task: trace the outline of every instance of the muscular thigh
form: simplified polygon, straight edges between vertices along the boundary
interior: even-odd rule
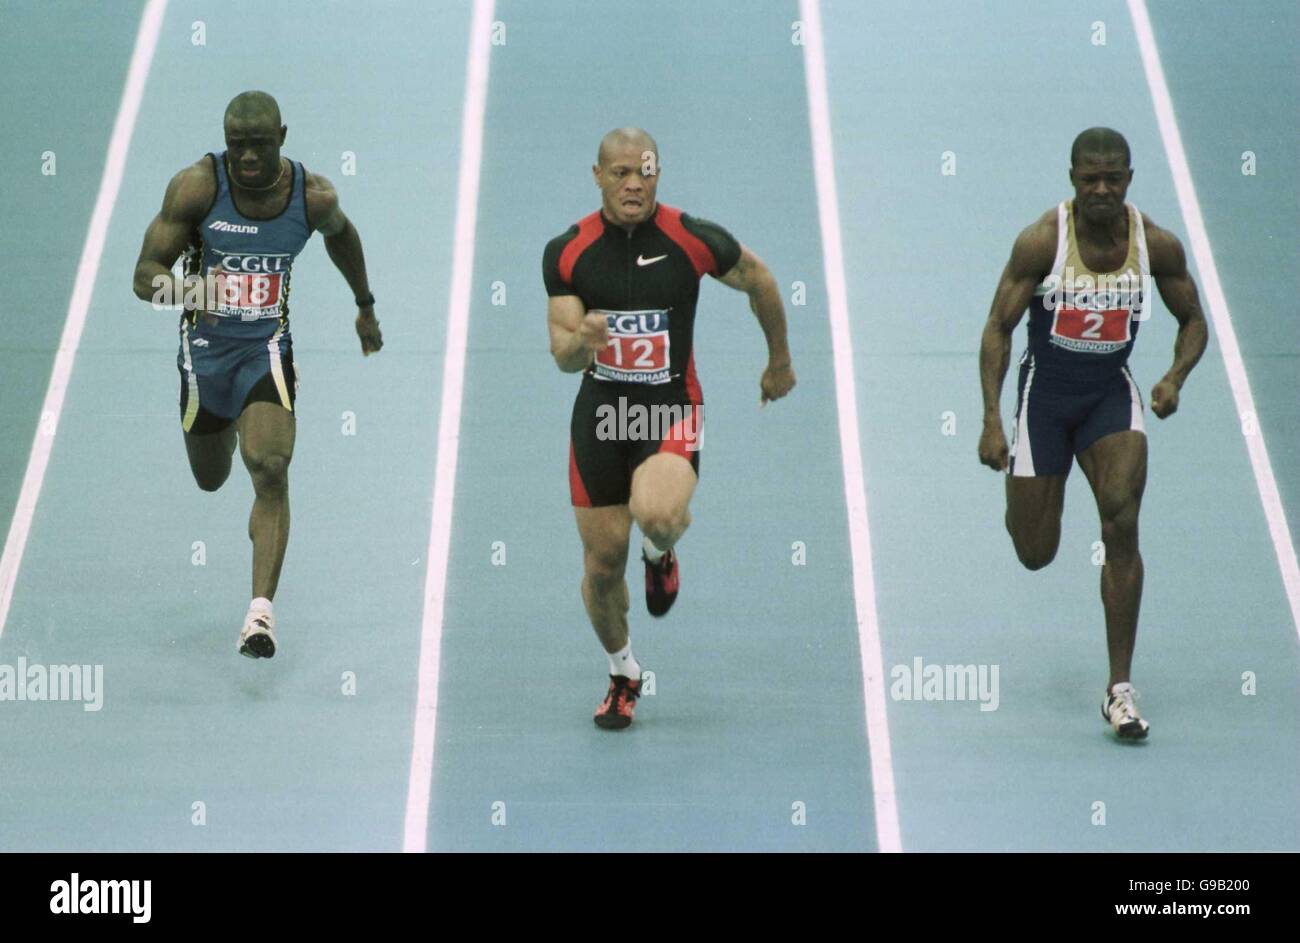
[[[238,419],[239,441],[242,455],[246,463],[269,456],[277,456],[287,461],[291,459],[296,438],[296,427],[294,415],[282,406],[262,401],[249,403]]]
[[[1090,483],[1097,501],[1098,509],[1103,518],[1111,517],[1130,507],[1136,513],[1145,489],[1147,466],[1147,440],[1144,432],[1127,430],[1110,434],[1098,439],[1078,455],[1079,463]]]
[[[658,513],[671,516],[678,516],[687,509],[698,481],[692,462],[678,454],[659,451],[638,465],[632,477],[630,506],[633,516],[640,520],[648,514]]]
[[[198,474],[228,470],[231,456],[236,444],[236,428],[232,425],[227,425],[219,431],[203,434],[184,432],[183,437],[188,458],[191,468]]]
[[[1047,475],[1032,477],[1021,477],[1006,475],[1007,507],[1010,525],[1019,533],[1026,533],[1042,528],[1058,528],[1063,507],[1066,475]]]

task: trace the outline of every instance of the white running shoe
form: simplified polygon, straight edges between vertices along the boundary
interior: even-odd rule
[[[1110,724],[1118,738],[1125,740],[1138,740],[1147,738],[1150,725],[1140,717],[1135,704],[1137,693],[1130,682],[1121,682],[1112,686],[1102,705],[1102,715]]]
[[[274,633],[274,617],[272,613],[259,610],[249,610],[240,636],[238,650],[239,654],[252,658],[272,658],[277,648]]]

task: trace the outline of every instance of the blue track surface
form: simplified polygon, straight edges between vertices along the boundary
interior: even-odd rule
[[[877,840],[803,48],[791,42],[796,2],[638,3],[497,0],[504,41],[491,50],[427,839],[429,850],[876,850]],[[0,643],[0,663],[103,665],[104,706],[0,701],[0,850],[395,850],[403,843],[444,362],[471,5],[317,3],[294,43],[228,26],[260,7],[172,2],[162,26],[51,458]],[[1168,422],[1147,415],[1151,470],[1141,519],[1146,582],[1134,675],[1153,737],[1137,750],[1115,745],[1098,714],[1106,667],[1093,504],[1081,472],[1071,475],[1059,558],[1041,573],[1021,569],[1002,526],[1002,482],[975,459],[981,409],[975,351],[995,283],[1017,231],[1068,193],[1068,144],[1085,125],[1113,124],[1129,137],[1136,174],[1128,198],[1188,243],[1125,3],[884,4],[823,0],[828,84],[883,663],[998,666],[998,710],[967,702],[886,701],[904,850],[1300,850],[1300,649],[1216,336]],[[599,204],[589,169],[601,134],[624,123],[648,127],[661,146],[661,201],[721,223],[767,262],[783,289],[799,385],[788,400],[758,409],[765,345],[744,297],[712,282],[702,287],[695,349],[709,415],[693,524],[680,546],[684,591],[669,619],[651,621],[640,602],[640,561],[629,564],[632,639],[655,684],[628,733],[611,736],[589,720],[605,688],[605,664],[578,595],[582,556],[566,491],[567,429],[577,377],[558,373],[546,352],[543,245]],[[172,174],[221,142],[221,109],[245,87],[276,94],[290,130],[284,153],[331,179],[362,236],[386,344],[378,357],[359,356],[348,289],[315,238],[294,277],[293,324],[301,384],[290,546],[276,606],[283,652],[266,664],[237,658],[234,645],[248,590],[250,483],[240,467],[217,495],[193,487],[177,427],[174,313],[153,311],[129,293],[139,242]],[[1278,107],[1300,95],[1294,5],[1150,2],[1155,35],[1293,539],[1300,533],[1300,323],[1294,318],[1297,140]],[[0,320],[0,521],[9,524],[22,484],[143,6],[16,3],[0,14],[7,132],[0,142],[0,210],[11,271]],[[1160,304],[1137,342],[1132,371],[1146,395],[1171,361],[1175,323]],[[43,151],[57,152],[57,175],[40,174]]]

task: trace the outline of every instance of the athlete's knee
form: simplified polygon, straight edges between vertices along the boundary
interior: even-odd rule
[[[1018,559],[1027,570],[1034,571],[1039,570],[1049,565],[1055,558],[1059,545],[1059,530],[1048,534],[1036,533],[1027,535],[1019,533],[1013,528],[1008,520],[1008,527]]]
[[[229,464],[223,469],[219,471],[192,469],[196,483],[200,490],[207,492],[215,492],[219,490],[227,479],[230,471]]]
[[[1121,500],[1109,503],[1104,503],[1101,509],[1101,525],[1102,539],[1107,551],[1108,558],[1115,559],[1118,555],[1135,553],[1138,545],[1138,518],[1139,508],[1137,500]]]
[[[634,514],[638,527],[642,533],[658,546],[676,541],[689,525],[690,518],[688,509],[654,505],[639,509],[640,513]]]
[[[626,552],[608,547],[588,548],[584,553],[584,576],[598,590],[603,590],[621,583],[626,569]]]
[[[258,494],[282,493],[287,490],[289,457],[277,452],[267,452],[265,453],[251,453],[245,456],[245,462],[253,482],[255,490]]]
[[[1048,566],[1056,557],[1060,540],[1060,503],[1049,496],[1045,501],[1026,504],[1009,500],[1004,522],[1013,543],[1018,559],[1027,570],[1036,571]]]
[[[1057,546],[1030,545],[1026,546],[1018,542],[1015,545],[1018,558],[1024,567],[1031,571],[1036,571],[1044,568],[1054,561],[1057,551]]]
[[[655,517],[649,517],[639,522],[639,527],[643,534],[658,548],[665,550],[672,546],[679,539],[686,529],[686,524],[683,518],[670,515]]]
[[[235,443],[233,429],[228,429],[217,434],[198,436],[186,435],[186,448],[188,463],[193,477],[200,490],[207,492],[214,492],[220,489],[228,478],[232,465],[231,460]]]

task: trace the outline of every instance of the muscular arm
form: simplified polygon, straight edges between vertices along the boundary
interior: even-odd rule
[[[1011,255],[1001,275],[982,335],[979,360],[980,378],[983,400],[984,429],[979,448],[981,462],[1000,471],[1007,466],[1008,454],[1000,412],[1001,390],[1009,363],[1013,331],[1022,319],[1037,287],[1051,270],[1056,248],[1056,211],[1052,210],[1022,232],[1014,244]]]
[[[361,240],[356,228],[340,208],[337,194],[329,180],[319,175],[308,173],[306,183],[307,212],[309,225],[322,234],[326,250],[331,260],[347,281],[355,300],[369,296],[370,291]],[[359,305],[355,326],[365,356],[382,349],[383,342],[373,304]]]
[[[735,265],[723,275],[718,277],[721,282],[748,295],[751,309],[757,318],[767,341],[769,360],[760,380],[760,405],[785,397],[796,384],[788,343],[786,319],[779,288],[774,278],[764,263],[746,247],[741,244],[741,254]]]
[[[1023,231],[1016,240],[1010,258],[1002,272],[982,335],[980,351],[980,376],[983,398],[985,423],[1001,424],[1000,403],[1002,386],[1009,363],[1013,331],[1023,318],[1037,286],[1050,272],[1055,253],[1056,234],[1054,209],[1050,219],[1044,217]]]
[[[176,174],[168,184],[161,209],[148,226],[133,274],[133,292],[139,299],[166,304],[179,304],[185,295],[185,282],[172,273],[172,268],[188,244],[192,230],[202,219],[215,193],[215,182],[205,158]]]
[[[336,191],[330,181],[320,175],[308,173],[306,195],[308,207],[308,219],[314,230],[320,232],[330,259],[345,278],[355,298],[363,298],[370,294],[362,244],[358,231],[341,209]]]
[[[1152,393],[1152,408],[1161,419],[1176,411],[1179,391],[1207,346],[1207,327],[1195,283],[1187,269],[1184,249],[1176,237],[1146,220],[1147,241],[1152,273],[1162,300],[1179,325],[1174,347],[1174,362]]]
[[[584,329],[588,319],[586,308],[578,295],[560,295],[548,297],[548,326],[551,353],[560,370],[567,373],[582,371],[591,363],[595,350],[607,343],[607,327],[603,315],[592,315],[592,324]],[[599,345],[593,347],[598,339]]]
[[[792,362],[788,345],[786,320],[779,286],[767,267],[752,251],[742,245],[740,258],[733,267],[717,279],[724,284],[748,295],[751,309],[759,322],[767,341],[769,353],[769,366],[787,366]]]

